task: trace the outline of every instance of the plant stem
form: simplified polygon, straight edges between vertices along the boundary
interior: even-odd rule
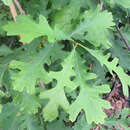
[[[15,4],[14,6],[13,0],[9,7],[13,18],[14,22],[16,22],[16,18],[18,15],[16,11]],[[20,38],[22,38],[22,35],[20,35]],[[23,43],[23,45],[26,45],[26,43]]]
[[[17,1],[19,0],[14,0],[15,3],[18,9],[19,10],[21,15],[25,15],[25,12],[22,8],[19,2]]]
[[[16,18],[17,14],[14,4],[13,3],[13,1],[9,7],[11,12],[11,13],[13,17],[13,19],[16,23]]]
[[[130,47],[127,41],[124,36],[119,27],[116,26],[117,30],[119,33],[121,37],[128,49],[130,52]]]
[[[100,10],[104,9],[103,8],[103,2],[104,1],[100,0]]]

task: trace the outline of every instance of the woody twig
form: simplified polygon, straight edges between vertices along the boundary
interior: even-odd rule
[[[25,15],[25,12],[22,8],[19,2],[17,1],[19,0],[14,0],[14,2],[16,5],[21,15]]]
[[[100,0],[100,10],[104,9],[103,8],[103,2],[104,1]]]
[[[17,14],[16,9],[13,2],[12,2],[9,7],[12,15],[13,17],[13,19],[16,23],[16,18]]]
[[[130,51],[130,47],[128,43],[123,34],[118,26],[116,27],[118,32],[119,32],[120,35],[122,40],[123,40],[129,51]]]
[[[14,4],[13,1],[12,2],[9,7],[13,18],[14,22],[16,22],[16,18],[18,15]],[[23,10],[21,6],[17,0],[14,0],[15,3],[17,7],[22,15],[25,15],[25,11]],[[22,35],[20,35],[20,38],[22,38]],[[26,43],[23,43],[24,46]]]

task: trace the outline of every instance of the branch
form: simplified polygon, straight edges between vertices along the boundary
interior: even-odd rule
[[[121,37],[128,49],[130,52],[130,47],[128,43],[123,34],[118,26],[116,26],[117,30],[119,33]]]
[[[19,2],[17,1],[19,0],[14,0],[14,4],[15,3],[17,7],[20,12],[21,15],[25,15],[25,12],[22,8]]]
[[[14,22],[16,22],[16,18],[19,15],[17,14],[15,6],[13,2],[11,3],[11,5],[9,6]],[[20,38],[22,38],[22,35],[20,35]],[[24,46],[26,43],[23,43]],[[20,13],[22,13],[20,12]],[[17,0],[16,0],[17,1]],[[20,10],[21,11],[21,10]]]
[[[9,7],[11,12],[11,13],[13,17],[13,19],[16,23],[16,18],[17,14],[14,4],[13,3],[13,1]]]
[[[100,0],[100,10],[104,9],[103,8],[103,2],[104,1]]]

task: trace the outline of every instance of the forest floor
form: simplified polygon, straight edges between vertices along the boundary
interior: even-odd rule
[[[105,112],[108,117],[111,117],[109,116],[114,115],[116,117],[117,113],[120,109],[121,112],[124,108],[130,108],[130,103],[129,99],[130,101],[129,97],[124,96],[123,93],[122,85],[119,79],[116,77],[115,81],[113,81],[113,86],[110,93],[104,94],[103,95],[103,99],[104,99],[110,102],[111,106],[111,108],[109,109],[105,109]],[[112,128],[106,125],[104,127],[107,129],[117,130],[114,128]],[[98,125],[97,124],[96,128],[92,129],[95,130],[100,130],[100,126]],[[121,130],[125,130],[126,129],[122,128],[120,124],[118,124],[118,128]],[[116,120],[120,120],[121,116],[120,114],[118,118],[117,117]],[[130,117],[130,114],[127,116]]]

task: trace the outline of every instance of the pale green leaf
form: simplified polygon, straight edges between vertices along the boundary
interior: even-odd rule
[[[110,90],[108,85],[96,86],[87,85],[86,80],[91,79],[97,78],[95,74],[87,73],[86,72],[85,66],[83,62],[83,61],[78,54],[77,52],[75,55],[75,64],[76,78],[75,83],[76,81],[79,87],[80,85],[80,92],[77,98],[72,104],[69,109],[70,120],[75,122],[76,118],[81,110],[84,110],[86,117],[87,121],[89,124],[93,122],[93,121],[97,123],[103,123],[106,116],[107,115],[103,112],[103,108],[107,108],[110,107],[110,103],[104,100],[99,96],[100,94],[109,92]],[[90,77],[92,78],[89,78],[89,75],[94,75]]]
[[[33,39],[35,39],[36,38],[44,35],[48,37],[48,41],[50,42],[54,42],[56,40],[66,40],[71,38],[66,34],[60,30],[58,26],[55,26],[54,30],[52,30],[52,29],[48,23],[47,19],[44,16],[40,15],[39,18],[39,23],[37,23],[34,21],[28,16],[19,15],[21,16],[17,16],[17,18],[16,23],[12,22],[10,22],[3,27],[4,30],[7,31],[7,35],[22,35],[21,40],[19,41],[24,42],[30,43]]]
[[[47,99],[49,99],[48,103],[43,109],[43,115],[46,121],[47,120],[51,120],[55,119],[58,115],[58,108],[61,107],[66,111],[68,110],[69,106],[69,102],[67,100],[66,95],[65,97],[64,87],[66,87],[70,90],[74,88],[72,87],[75,87],[75,84],[70,80],[71,76],[74,76],[74,72],[72,68],[73,68],[73,61],[74,51],[76,50],[73,50],[70,54],[64,61],[62,64],[63,69],[61,71],[57,72],[51,72],[50,71],[49,76],[52,78],[57,80],[57,84],[56,87],[49,90],[45,91],[40,94],[40,98]]]
[[[21,61],[16,60],[12,60],[10,63],[9,68],[10,68],[12,84],[14,89],[20,91],[20,92],[23,91],[24,87],[26,89],[27,93],[34,93],[35,91],[35,89],[36,81],[40,78],[45,84],[51,81],[51,79],[48,75],[44,68],[44,64],[46,63],[50,64],[50,56],[54,61],[58,59],[63,59],[65,58],[67,53],[66,53],[62,50],[63,46],[59,45],[56,43],[51,44],[49,43],[45,43],[45,47],[43,48],[37,53],[34,51],[33,53],[30,49],[31,52],[26,54],[27,55],[22,55],[25,57],[20,57]],[[16,70],[20,70],[17,72],[11,71],[13,70],[11,69]],[[32,45],[30,44],[29,44],[30,46]]]
[[[2,0],[5,5],[10,6],[10,5],[12,2],[12,0]]]
[[[19,15],[21,16],[17,16],[17,18],[16,23],[12,22],[10,22],[6,25],[4,26],[4,30],[7,31],[8,36],[9,35],[20,35],[20,34],[22,35],[21,42],[25,42],[29,43],[35,38],[39,37],[43,35],[47,35],[48,36],[48,40],[51,42],[54,42],[54,39],[53,32],[47,21],[45,17],[41,15],[39,17],[39,23],[34,22],[31,18],[28,17],[30,16]]]
[[[95,46],[98,46],[102,44],[103,45],[107,47],[110,47],[111,44],[110,43],[108,37],[109,39],[109,33],[108,29],[112,29],[113,28],[111,27],[115,25],[113,21],[113,17],[111,13],[106,10],[104,11],[100,11],[98,7],[97,9],[93,11],[94,10],[89,10],[85,12],[81,18],[80,24],[78,25],[76,29],[71,35],[71,36],[76,38],[77,40],[77,37],[82,40],[86,40],[90,42]]]
[[[69,106],[69,104],[65,95],[65,93],[63,89],[63,88],[54,88],[52,89],[41,93],[40,98],[47,99],[49,99],[49,101],[47,105],[43,108],[43,115],[46,121],[48,120],[50,121],[56,119],[56,118],[58,115],[58,108],[61,107],[62,107],[64,111],[67,111]]]
[[[47,75],[47,73],[44,69],[43,66],[44,62],[45,64],[49,58],[50,54],[51,56],[51,51],[52,51],[54,46],[56,45],[54,44],[48,44],[46,48],[44,48],[38,53],[34,56],[32,55],[33,56],[29,58],[29,61],[25,62],[13,60],[13,62],[12,60],[9,66],[12,69],[18,69],[21,71],[17,72],[12,72],[11,74],[11,78],[13,82],[13,86],[15,90],[22,91],[23,91],[24,88],[26,88],[26,91],[29,93],[34,93],[35,91],[35,85],[38,78],[40,78],[44,80],[44,84],[45,83],[50,81],[50,79]]]
[[[70,119],[71,121],[75,121],[76,118],[81,110],[83,109],[85,112],[86,117],[89,124],[93,122],[93,121],[97,123],[102,123],[104,122],[104,118],[106,118],[106,114],[103,112],[103,108],[110,108],[110,106],[109,102],[106,101],[100,98],[102,97],[98,96],[102,93],[106,93],[110,91],[110,90],[108,85],[96,86],[91,86],[83,84],[82,88],[80,89],[80,93],[76,100],[70,107],[69,113],[70,115]],[[87,100],[84,100],[85,99]]]
[[[108,60],[110,57],[110,53],[104,56],[100,50],[95,50],[89,49],[85,47],[85,49],[99,61],[102,66],[105,65],[111,74],[113,75],[113,71],[117,74],[119,78],[122,83],[123,87],[123,91],[126,96],[128,96],[128,86],[130,86],[130,78],[124,71],[120,66],[117,66],[118,62],[118,58],[114,58],[110,63]]]
[[[54,28],[54,34],[55,38],[57,41],[64,40],[71,40],[70,36],[62,31],[62,30],[57,27],[57,24]]]

